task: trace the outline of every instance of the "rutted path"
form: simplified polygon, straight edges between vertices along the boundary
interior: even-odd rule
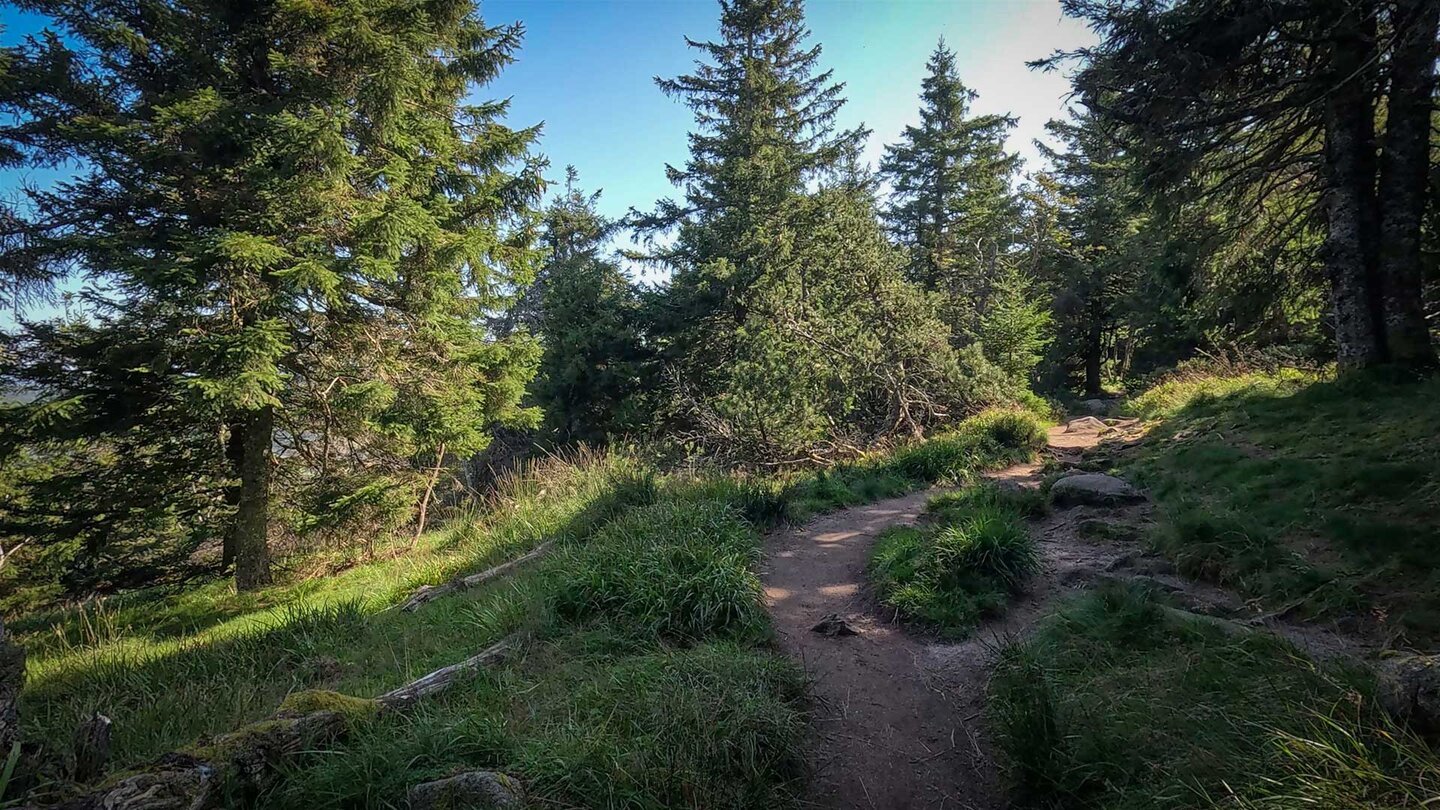
[[[1001,618],[984,624],[970,639],[959,643],[932,642],[908,635],[875,603],[866,586],[865,569],[876,535],[889,526],[916,522],[935,489],[836,512],[802,527],[772,536],[762,573],[766,599],[783,649],[803,665],[811,679],[816,711],[811,749],[812,778],[803,804],[817,808],[965,808],[991,810],[1008,807],[983,723],[985,692],[998,644],[1020,634],[1051,609],[1058,596],[1106,579],[1141,580],[1173,594],[1174,601],[1193,613],[1225,616],[1227,625],[1262,627],[1321,657],[1356,653],[1356,644],[1332,632],[1260,616],[1227,590],[1179,578],[1164,560],[1145,552],[1137,538],[1151,513],[1148,503],[1121,507],[1077,507],[1056,511],[1030,525],[1042,556],[1042,571]],[[1046,453],[1066,465],[1113,432],[1093,420],[1089,426],[1051,429]],[[1033,462],[993,473],[990,478],[1027,487],[1039,487],[1042,465]],[[811,629],[829,614],[840,614],[857,633],[852,636],[825,636]]]
[[[995,638],[1020,631],[1038,615],[1053,594],[1056,579],[1049,569],[1022,602],[963,644],[937,644],[907,635],[873,600],[866,586],[865,570],[876,535],[891,525],[914,523],[923,512],[932,490],[831,513],[803,527],[773,536],[762,573],[767,601],[783,649],[806,667],[816,705],[811,780],[805,805],[820,808],[974,808],[978,810],[1005,806],[996,769],[987,751],[982,721],[984,696]],[[1094,445],[1099,436],[1066,435],[1059,428],[1051,435],[1051,451],[1057,454]],[[828,614],[840,614],[857,631],[855,636],[827,637],[811,629]],[[994,477],[1037,487],[1041,465],[1025,464],[996,473]],[[1047,569],[1053,549],[1046,547]]]

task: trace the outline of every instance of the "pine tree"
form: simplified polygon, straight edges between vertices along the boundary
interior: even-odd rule
[[[546,424],[560,440],[599,443],[637,426],[630,417],[644,388],[645,350],[640,331],[638,294],[618,265],[601,254],[614,225],[595,210],[600,193],[585,195],[579,188],[573,166],[567,172],[565,192],[545,212],[542,242],[550,254],[534,285],[539,288],[533,318],[544,349],[534,388],[535,403],[544,411]]]
[[[1228,207],[1254,219],[1283,206],[1322,224],[1325,245],[1313,258],[1324,264],[1330,285],[1330,318],[1339,365],[1350,370],[1391,360],[1413,367],[1432,367],[1437,361],[1423,311],[1421,242],[1425,207],[1424,180],[1432,163],[1428,119],[1433,103],[1439,7],[1431,0],[1197,0],[1159,4],[1143,0],[1066,0],[1066,12],[1091,21],[1100,35],[1099,45],[1056,58],[1079,58],[1075,82],[1079,99],[1106,123],[1109,135],[1133,151],[1148,191]]]
[[[528,417],[515,405],[536,357],[531,346],[489,340],[479,316],[503,303],[494,291],[527,280],[535,263],[532,204],[542,190],[541,168],[527,153],[537,131],[503,127],[504,103],[463,104],[470,86],[492,80],[519,44],[520,28],[484,26],[471,2],[414,3],[397,0],[210,6],[37,0],[27,5],[52,19],[58,30],[9,50],[0,138],[12,163],[76,162],[80,175],[5,212],[19,238],[3,244],[5,262],[34,276],[77,272],[89,280],[89,315],[105,353],[155,358],[134,368],[157,407],[208,427],[221,461],[196,458],[190,474],[205,481],[229,480],[220,504],[239,588],[255,588],[271,578],[267,545],[277,493],[303,488],[301,527],[405,499],[407,515],[442,458],[483,447],[487,422]],[[64,435],[66,422],[97,425],[84,440],[98,447],[136,426],[95,422],[82,384],[48,388],[6,417],[35,426],[32,445]],[[30,325],[19,338],[64,352],[41,327]],[[23,387],[27,371],[23,364],[3,370]]]
[[[692,74],[656,82],[665,93],[681,99],[694,111],[697,129],[690,134],[690,157],[684,168],[666,167],[670,180],[684,191],[684,201],[662,200],[652,214],[632,216],[632,223],[645,232],[676,230],[675,242],[651,257],[673,270],[666,296],[651,309],[653,328],[662,342],[665,362],[685,385],[706,393],[723,387],[723,375],[735,355],[735,330],[746,322],[752,287],[770,271],[794,229],[788,218],[808,182],[832,173],[857,151],[867,133],[861,129],[836,132],[833,123],[842,103],[843,85],[833,82],[831,71],[818,71],[820,45],[808,46],[802,0],[721,0],[719,42],[686,41],[705,57]]]
[[[941,40],[927,63],[928,76],[922,82],[920,125],[906,127],[899,143],[887,147],[880,171],[891,187],[891,204],[885,215],[893,236],[909,251],[908,275],[927,289],[943,294],[947,319],[958,338],[972,341],[985,313],[993,279],[1003,259],[1017,239],[1020,203],[1011,185],[1020,163],[1018,154],[1005,152],[1005,139],[1017,120],[1007,115],[972,115],[970,109],[977,96],[959,78],[953,54]]]

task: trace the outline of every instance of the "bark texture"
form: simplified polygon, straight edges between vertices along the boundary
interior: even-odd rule
[[[1369,79],[1375,48],[1372,20],[1359,19],[1354,9],[1347,9],[1330,46],[1332,87],[1325,101],[1325,164],[1327,235],[1325,252],[1334,319],[1337,361],[1343,369],[1357,369],[1377,364],[1384,359],[1381,323],[1377,317],[1380,298],[1376,286],[1375,247],[1376,219],[1373,83]]]
[[[1384,331],[1390,360],[1409,366],[1424,368],[1436,365],[1436,356],[1425,319],[1422,295],[1421,227],[1428,200],[1426,189],[1430,158],[1430,127],[1435,77],[1436,39],[1440,21],[1440,0],[1396,0],[1394,6],[1395,43],[1391,62],[1385,145],[1379,180],[1381,219],[1379,273],[1383,288]]]
[[[234,532],[235,580],[237,589],[242,591],[256,589],[272,582],[268,544],[268,515],[274,418],[273,408],[267,406],[252,413],[244,423],[243,444],[240,468],[240,491]]]

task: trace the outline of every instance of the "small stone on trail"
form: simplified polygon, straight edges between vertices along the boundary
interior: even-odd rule
[[[830,637],[856,635],[857,631],[838,613],[830,613],[825,616],[816,624],[812,627],[812,631]]]
[[[523,807],[525,803],[523,791],[517,781],[506,774],[489,771],[470,771],[448,778],[412,786],[408,792],[410,810],[504,810]]]
[[[1089,505],[1096,506],[1112,506],[1143,501],[1145,497],[1126,481],[1113,476],[1097,473],[1082,473],[1061,478],[1052,485],[1051,496],[1054,503],[1059,506]]]

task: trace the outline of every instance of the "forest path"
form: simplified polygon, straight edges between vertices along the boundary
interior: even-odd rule
[[[908,635],[871,597],[864,574],[876,536],[888,526],[916,523],[936,489],[831,513],[805,526],[772,535],[762,571],[766,600],[783,650],[802,664],[811,680],[816,713],[811,751],[812,778],[802,805],[817,808],[916,808],[989,810],[1007,806],[982,725],[985,691],[998,640],[1021,632],[1042,614],[1063,585],[1064,572],[1077,567],[1093,570],[1115,554],[1073,540],[1074,512],[1051,516],[1033,526],[1045,557],[1045,571],[1004,617],[986,624],[968,640],[957,644],[928,641]],[[1098,443],[1099,433],[1067,433],[1063,426],[1050,432],[1048,453],[1063,458]],[[1039,486],[1042,464],[1030,462],[993,473],[990,477],[1030,487]],[[811,629],[830,613],[844,617],[856,635],[826,636]]]

